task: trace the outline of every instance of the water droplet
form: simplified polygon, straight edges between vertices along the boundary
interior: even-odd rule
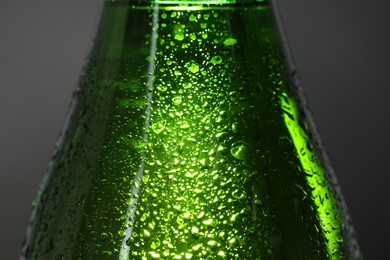
[[[196,139],[191,137],[189,137],[185,140],[192,142],[196,142]]]
[[[221,140],[222,139],[228,135],[227,132],[219,132],[221,133],[217,133],[216,136],[217,140]]]
[[[190,125],[186,123],[183,124],[179,127],[182,129],[186,129],[190,128]]]
[[[202,165],[206,165],[207,162],[205,158],[204,158],[199,161]]]
[[[207,244],[211,246],[214,246],[218,243],[216,241],[212,240],[208,241]]]
[[[232,192],[232,197],[236,199],[242,199],[246,198],[246,196],[241,190],[237,189]]]
[[[240,141],[240,142],[235,143],[232,145],[231,152],[232,156],[240,160],[245,160],[248,156],[249,152],[249,148],[248,144],[245,143]]]
[[[125,241],[127,246],[131,246],[132,238],[130,237]]]
[[[199,70],[199,64],[194,61],[191,61],[186,63],[186,67],[189,71],[193,73],[197,73]]]
[[[175,37],[174,38],[179,41],[182,41],[184,38],[184,34],[180,33],[175,34]]]
[[[144,235],[147,237],[151,237],[149,236],[151,235],[149,231],[145,229],[144,231]]]
[[[129,198],[126,200],[126,204],[128,205],[132,205],[135,201],[133,198]]]
[[[204,220],[203,223],[205,225],[211,225],[213,221],[213,219],[206,219],[208,220]]]
[[[152,249],[155,249],[161,245],[161,243],[159,239],[158,238],[154,238],[152,241],[151,246]]]
[[[194,234],[199,232],[199,229],[196,227],[192,227],[191,232],[194,233]]]
[[[191,248],[195,251],[198,251],[200,249],[201,245],[202,244],[199,244],[194,246]]]
[[[193,41],[197,40],[196,39],[196,34],[192,33],[190,35],[190,39]]]
[[[179,105],[182,103],[182,97],[181,96],[177,96],[172,99],[174,105],[178,106]]]
[[[166,90],[168,89],[166,85],[161,85],[163,86],[157,86],[157,89],[162,92],[168,91]]]
[[[191,218],[192,215],[191,212],[184,212],[182,215],[182,216],[184,219],[188,219]]]
[[[192,83],[184,83],[183,85],[184,89],[188,89],[192,87]]]
[[[156,258],[156,259],[160,258],[160,255],[159,254],[152,251],[151,250],[150,255],[153,257],[151,258]]]
[[[162,132],[165,128],[166,124],[166,120],[161,120],[153,124],[152,125],[152,129],[154,133],[158,134]]]
[[[131,142],[131,146],[136,149],[142,149],[144,146],[144,140],[141,138],[140,138],[136,140],[132,140]]]
[[[232,126],[232,131],[233,133],[237,133],[237,123],[233,123]]]
[[[202,218],[205,214],[203,211],[199,213],[197,217],[198,218]]]
[[[183,24],[177,24],[176,26],[175,24],[174,31],[174,38],[179,41],[182,41],[184,38],[185,25]]]
[[[100,237],[103,242],[107,240],[108,236],[108,234],[106,233],[101,233],[101,236]]]
[[[210,218],[211,219],[204,220],[202,223],[207,226],[210,225],[214,227],[218,224],[218,220]]]
[[[237,40],[233,38],[228,38],[224,41],[224,45],[227,46],[231,46],[237,43]]]
[[[222,58],[221,57],[217,55],[217,56],[212,57],[211,62],[211,63],[215,64],[219,64],[222,63]]]
[[[131,107],[141,109],[145,108],[148,104],[147,103],[145,100],[133,100],[130,104]]]
[[[205,117],[201,119],[201,122],[205,124],[209,124],[210,122],[210,117],[211,116],[207,115]]]
[[[230,219],[231,222],[235,222],[237,218],[239,215],[239,213],[235,213],[237,214],[233,214]]]
[[[203,191],[197,188],[195,188],[194,191],[196,193],[201,193]]]

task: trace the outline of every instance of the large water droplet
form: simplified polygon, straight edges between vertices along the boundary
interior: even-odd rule
[[[132,140],[131,142],[131,146],[136,149],[142,149],[144,146],[144,140],[141,138],[137,138],[136,140]]]
[[[193,73],[197,73],[199,70],[199,64],[194,61],[189,61],[191,62],[187,62],[186,65],[187,69],[191,72]]]
[[[191,21],[196,21],[197,19],[195,15],[193,14],[192,13],[189,19]]]
[[[174,31],[174,38],[179,41],[182,41],[183,40],[185,36],[184,37],[185,25],[183,24],[177,24],[176,26],[175,24]]]
[[[168,91],[166,90],[168,89],[166,85],[160,85],[156,87],[158,88],[157,89],[162,92]]]
[[[212,63],[216,65],[217,64],[223,63],[222,62],[222,58],[221,57],[217,55],[217,56],[212,57],[211,62]]]
[[[244,160],[248,157],[249,151],[249,145],[244,142],[240,142],[242,141],[235,143],[232,145],[231,152],[232,156],[240,160]]]
[[[228,38],[224,41],[224,45],[229,46],[231,46],[237,43],[237,40],[233,38]]]
[[[153,124],[152,125],[152,129],[154,133],[158,134],[162,132],[165,128],[166,122],[166,120],[161,120]]]
[[[152,241],[151,246],[152,249],[155,249],[161,245],[161,243],[159,239],[158,238],[154,238]]]

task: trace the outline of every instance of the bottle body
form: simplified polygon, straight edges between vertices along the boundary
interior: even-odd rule
[[[74,111],[60,149],[50,168],[35,211],[24,254],[27,259],[284,259],[351,259],[360,257],[345,221],[337,191],[313,139],[296,91],[293,72],[289,69],[278,29],[270,5],[264,1],[252,4],[230,5],[186,5],[162,4],[129,6],[118,3],[107,3],[104,8],[98,39],[89,65],[83,78]]]

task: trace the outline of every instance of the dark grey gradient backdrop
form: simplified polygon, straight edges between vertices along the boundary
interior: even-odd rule
[[[337,0],[318,1],[308,0],[278,0],[282,18],[291,48],[321,136],[332,161],[353,219],[365,259],[390,259],[389,250],[389,190],[390,172],[387,164],[390,160],[389,116],[390,72],[390,30],[389,1]],[[86,56],[91,46],[101,0],[1,0],[0,7],[0,209],[0,259],[17,259],[30,211],[31,203],[63,123],[68,105]]]

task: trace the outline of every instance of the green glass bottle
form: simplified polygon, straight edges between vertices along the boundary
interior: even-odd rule
[[[280,30],[273,1],[219,0],[163,0],[131,2],[114,0],[105,2],[98,34],[88,65],[80,82],[66,127],[45,176],[34,207],[21,259],[304,259],[357,259],[361,257],[344,203],[328,162],[320,145]]]

